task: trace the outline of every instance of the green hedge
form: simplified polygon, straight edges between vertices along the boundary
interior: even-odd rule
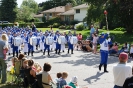
[[[37,28],[43,28],[48,26],[48,23],[47,22],[43,23],[44,22],[40,22],[36,23],[33,24],[35,24]],[[31,26],[31,23],[21,23],[20,22],[19,27],[24,27]],[[9,24],[0,24],[0,27],[4,28],[5,27],[10,26],[10,27],[15,25],[11,23]]]

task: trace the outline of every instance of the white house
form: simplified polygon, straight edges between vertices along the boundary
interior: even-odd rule
[[[81,4],[83,5],[79,5],[75,7],[73,7],[74,11],[74,20],[83,21],[83,20],[87,15],[87,11],[89,6],[87,5],[89,4]]]

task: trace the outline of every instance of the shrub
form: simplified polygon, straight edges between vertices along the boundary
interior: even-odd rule
[[[82,31],[84,29],[84,25],[82,24],[80,24],[76,26],[76,30],[78,31]]]
[[[58,28],[61,29],[66,29],[66,27],[62,25]]]
[[[68,26],[67,25],[65,29],[70,30],[71,29],[69,25]]]
[[[126,29],[121,27],[117,28],[115,28],[114,31],[126,31]]]
[[[51,26],[54,28],[57,28],[61,25],[59,23],[55,23]]]
[[[78,23],[80,21],[74,20],[70,22],[70,25],[74,25]]]
[[[48,25],[53,25],[55,23],[60,23],[61,21],[62,20],[58,17],[52,17],[54,18],[50,18],[50,19],[46,21],[50,24]]]

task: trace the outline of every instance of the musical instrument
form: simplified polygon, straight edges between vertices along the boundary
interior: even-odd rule
[[[31,37],[30,40],[30,44],[34,46],[38,45],[37,44],[37,37]]]
[[[70,43],[73,44],[77,44],[78,40],[76,36],[72,36],[70,39]]]
[[[46,38],[46,43],[47,45],[51,45],[55,42],[54,41],[53,37],[49,36]]]
[[[22,39],[18,37],[15,37],[14,40],[14,46],[20,46],[22,43]]]
[[[66,44],[66,40],[65,36],[59,36],[58,40],[56,41],[60,44]]]

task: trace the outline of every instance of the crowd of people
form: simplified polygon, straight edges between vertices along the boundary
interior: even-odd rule
[[[35,25],[33,25],[33,29],[32,30],[28,28],[8,27],[3,28],[3,30],[0,30],[1,39],[0,42],[0,66],[2,69],[0,70],[0,74],[2,74],[2,78],[1,83],[5,83],[6,81],[6,70],[7,66],[5,62],[6,57],[7,59],[7,54],[9,55],[13,54],[12,62],[13,68],[11,72],[12,74],[16,74],[18,75],[23,73],[24,83],[27,88],[29,85],[33,88],[49,88],[53,85],[50,84],[54,84],[57,88],[67,87],[66,88],[70,87],[75,88],[77,87],[78,78],[76,76],[72,77],[72,79],[69,84],[68,82],[67,84],[66,79],[69,73],[65,72],[57,73],[57,77],[54,81],[48,72],[50,71],[52,66],[48,63],[44,63],[44,67],[41,67],[39,63],[35,62],[31,59],[28,59],[24,56],[26,55],[30,56],[28,55],[34,56],[33,55],[36,50],[40,50],[40,52],[44,52],[41,54],[45,55],[46,49],[49,57],[51,51],[55,50],[55,54],[61,55],[60,54],[61,52],[65,52],[65,46],[68,45],[68,48],[67,53],[69,54],[70,49],[72,55],[75,47],[78,51],[79,49],[83,51],[90,52],[94,52],[92,53],[97,54],[97,49],[98,43],[100,46],[100,52],[101,60],[99,66],[99,70],[100,72],[103,65],[104,67],[104,72],[108,73],[107,72],[108,55],[113,54],[118,54],[119,56],[119,64],[115,65],[113,68],[115,85],[114,88],[132,88],[132,83],[129,83],[132,81],[132,67],[126,64],[128,59],[128,53],[131,58],[133,58],[133,45],[131,45],[131,49],[128,43],[125,43],[119,51],[118,48],[118,43],[113,43],[113,39],[109,37],[109,32],[107,33],[103,33],[99,35],[99,31],[97,27],[96,31],[93,25],[91,25],[90,36],[85,40],[83,40],[83,37],[81,33],[77,34],[76,33],[75,31],[73,34],[70,30],[67,35],[66,31],[62,33],[59,31],[53,32],[53,30],[48,30],[44,33],[41,31],[37,31],[35,27]],[[40,87],[40,82],[42,83],[42,87]],[[131,78],[126,79],[127,77],[131,77]],[[41,74],[41,79],[40,77]]]

